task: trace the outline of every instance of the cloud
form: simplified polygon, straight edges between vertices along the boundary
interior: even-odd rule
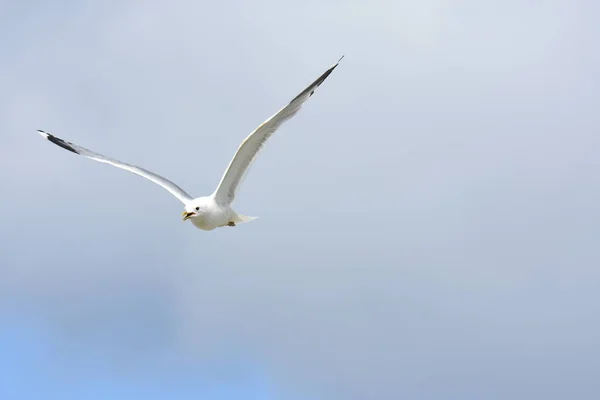
[[[7,194],[1,198],[0,303],[7,309],[22,309],[50,320],[64,345],[79,341],[140,365],[158,353],[180,360],[252,359],[291,391],[305,391],[323,398],[495,398],[588,396],[599,391],[593,376],[599,328],[593,316],[597,290],[598,183],[595,177],[598,120],[594,105],[597,58],[587,41],[599,33],[591,18],[595,5],[551,2],[540,8],[512,1],[497,7],[482,2],[340,2],[285,5],[265,0],[257,3],[123,2],[118,5],[89,4],[75,9],[41,7],[34,13],[14,2],[2,28],[11,45],[4,47],[0,125],[6,144],[0,148],[1,180]],[[169,177],[196,196],[211,192],[242,138],[342,55],[347,57],[296,118],[273,137],[250,172],[235,203],[239,212],[262,217],[248,226],[204,233],[180,222],[181,205],[165,191],[143,179],[50,147],[34,133],[38,127],[110,156],[145,167]]]

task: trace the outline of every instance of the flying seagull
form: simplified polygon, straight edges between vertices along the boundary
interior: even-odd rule
[[[141,176],[161,186],[175,196],[184,204],[183,221],[190,220],[197,227],[203,230],[212,230],[219,227],[231,226],[252,221],[257,218],[239,214],[232,209],[231,205],[234,200],[237,189],[249,167],[269,137],[286,121],[293,117],[300,109],[302,105],[326,79],[338,65],[342,57],[288,104],[264,122],[257,128],[242,142],[222,177],[218,186],[214,192],[208,196],[193,198],[176,184],[161,176],[140,167],[118,161],[64,140],[42,130],[37,130],[41,135],[51,142],[69,151],[96,161],[109,164]]]

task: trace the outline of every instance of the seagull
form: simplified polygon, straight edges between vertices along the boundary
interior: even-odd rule
[[[336,68],[343,57],[339,60],[285,106],[255,129],[240,145],[223,175],[216,189],[211,195],[194,198],[170,180],[140,167],[113,159],[62,139],[44,131],[37,130],[43,137],[58,146],[71,152],[102,163],[106,163],[141,176],[161,186],[182,202],[185,207],[182,215],[184,223],[188,219],[198,228],[208,231],[225,226],[234,227],[240,224],[249,222],[257,218],[243,215],[236,212],[231,206],[235,198],[236,192],[248,169],[265,143],[282,124],[293,117],[300,109],[303,104]]]

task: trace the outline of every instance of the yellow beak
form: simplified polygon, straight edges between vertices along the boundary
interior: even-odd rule
[[[183,221],[185,221],[194,215],[196,214],[194,212],[190,212],[184,211],[182,214],[183,217]]]

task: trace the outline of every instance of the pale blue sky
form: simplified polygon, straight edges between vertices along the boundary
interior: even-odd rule
[[[100,352],[87,346],[75,346],[71,343],[65,346],[58,346],[51,332],[48,332],[42,324],[23,323],[21,317],[16,317],[11,324],[4,324],[0,330],[0,350],[2,354],[0,365],[0,394],[1,398],[36,399],[74,399],[163,399],[167,398],[188,399],[208,398],[219,400],[241,399],[264,400],[273,398],[267,383],[255,368],[239,363],[228,365],[215,365],[219,370],[219,374],[208,374],[197,365],[180,366],[176,368],[156,368],[156,364],[147,366],[143,371],[115,371]]]
[[[597,317],[600,300],[600,180],[598,92],[600,88],[599,5],[592,1],[498,2],[469,0],[285,2],[193,2],[189,0],[45,2],[5,1],[0,9],[0,130],[3,140],[0,153],[0,284],[1,369],[10,389],[41,399],[75,389],[74,398],[89,398],[100,388],[113,397],[202,397],[206,390],[222,391],[210,398],[328,399],[597,399],[600,395],[600,324]],[[234,207],[243,214],[260,216],[257,222],[206,233],[181,222],[181,204],[161,188],[129,173],[70,154],[42,140],[34,130],[42,129],[112,157],[143,166],[169,178],[194,195],[210,194],[242,138],[345,54],[346,58],[295,118],[273,136],[242,185]],[[52,378],[56,356],[65,374]]]

